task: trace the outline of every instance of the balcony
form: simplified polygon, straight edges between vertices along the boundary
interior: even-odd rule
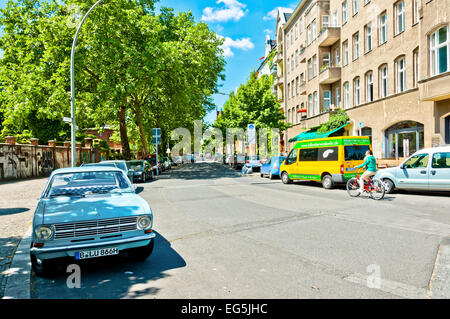
[[[340,80],[341,78],[341,68],[339,67],[331,67],[327,66],[321,68],[319,76],[319,83],[322,84],[329,84],[334,83]]]
[[[277,75],[279,76],[274,77],[274,86],[276,87],[282,85],[284,82],[284,76],[282,75]]]
[[[340,38],[340,27],[329,27],[321,30],[321,31],[318,38],[319,42],[319,46],[326,47],[331,46],[337,42]]]
[[[306,93],[306,81],[301,81],[299,85],[300,96],[301,95],[306,95],[307,91]]]
[[[450,99],[450,90],[448,85],[450,78],[450,72],[448,72],[420,81],[419,84],[420,99],[426,101],[438,101],[446,99]]]
[[[276,63],[283,62],[283,51],[279,51],[275,54],[274,61]]]

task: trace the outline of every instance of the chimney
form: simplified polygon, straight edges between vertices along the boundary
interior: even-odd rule
[[[14,145],[16,144],[16,140],[15,136],[7,136],[5,139],[7,144]]]

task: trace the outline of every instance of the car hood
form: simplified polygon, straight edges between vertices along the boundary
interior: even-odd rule
[[[386,174],[395,174],[395,170],[396,172],[399,168],[398,165],[397,167],[393,167],[381,169],[378,170],[376,175],[377,177],[380,176],[384,176]]]
[[[129,194],[95,195],[84,198],[71,197],[57,197],[43,200],[43,224],[68,223],[72,222],[123,217],[146,214],[152,213],[146,201],[136,194]]]

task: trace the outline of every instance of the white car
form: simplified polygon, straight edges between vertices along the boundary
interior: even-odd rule
[[[395,189],[414,190],[443,191],[450,191],[450,146],[444,146],[440,147],[430,148],[418,151],[397,167],[382,169],[378,171],[375,177],[383,180],[386,188],[386,193],[392,193]]]

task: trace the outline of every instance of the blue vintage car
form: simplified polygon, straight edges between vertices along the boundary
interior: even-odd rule
[[[274,179],[275,177],[279,177],[280,173],[280,167],[281,163],[285,160],[285,157],[281,156],[275,156],[268,159],[262,164],[260,173],[261,177],[263,177],[267,176],[271,179]]]
[[[150,256],[153,250],[155,234],[152,229],[153,223],[153,216],[152,211],[147,202],[136,193],[134,187],[121,169],[110,167],[80,167],[55,170],[50,177],[41,196],[34,215],[32,240],[30,255],[33,269],[37,275],[43,276],[51,275],[58,258],[67,258],[78,260],[115,255],[125,251],[132,260],[143,260]]]

